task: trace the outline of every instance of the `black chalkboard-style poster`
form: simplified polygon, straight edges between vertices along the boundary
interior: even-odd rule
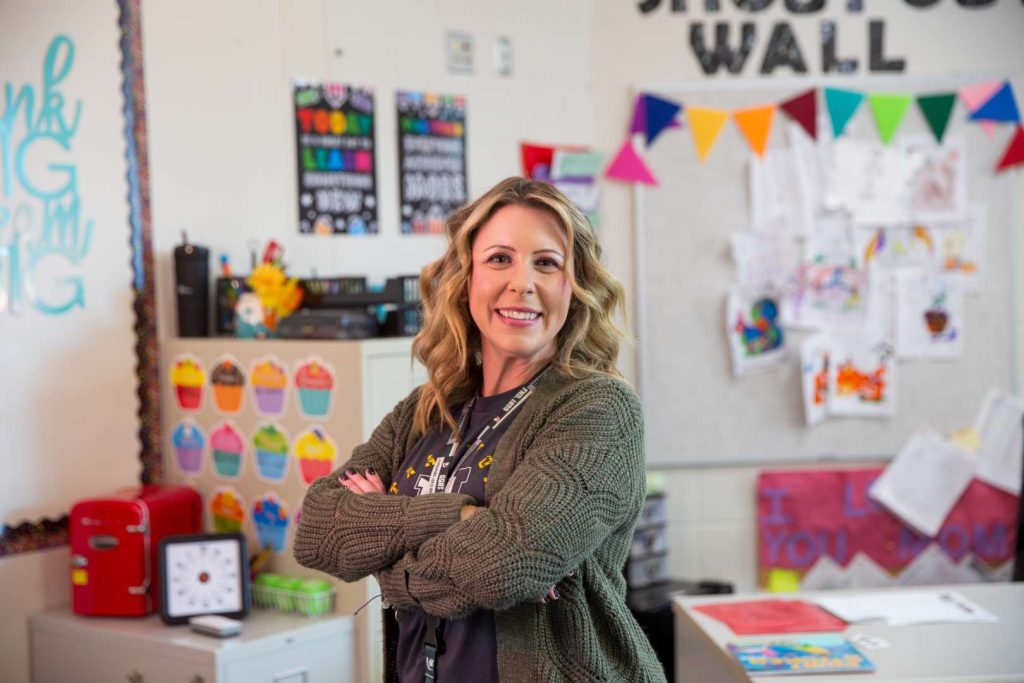
[[[374,99],[372,89],[346,86],[341,84],[297,81],[294,85],[294,101],[298,174],[298,196],[299,232],[305,234],[376,234],[378,230],[375,172]]]
[[[405,91],[397,91],[396,102],[398,116],[401,228],[403,234],[442,234],[447,215],[466,202],[465,97]]]

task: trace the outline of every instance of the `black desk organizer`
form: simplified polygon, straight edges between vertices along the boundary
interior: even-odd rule
[[[319,277],[299,279],[304,293],[302,308],[280,322],[279,336],[285,338],[362,338],[388,336],[413,336],[419,331],[422,321],[418,277],[414,275],[388,278],[382,291],[370,291],[365,277]],[[249,291],[242,277],[218,278],[216,285],[216,334],[221,335],[234,335],[233,306],[240,294]],[[385,315],[377,316],[382,309]]]

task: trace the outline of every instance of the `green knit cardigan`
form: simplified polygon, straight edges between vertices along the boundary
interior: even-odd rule
[[[411,497],[376,494],[354,495],[335,480],[343,469],[375,468],[386,485],[404,473],[396,472],[416,440],[412,427],[418,389],[397,405],[345,465],[308,488],[293,545],[297,562],[351,582],[373,573],[380,584],[385,606],[400,610],[418,608],[442,618],[458,618],[478,608],[494,610],[500,682],[611,681],[665,681],[664,674],[652,648],[626,606],[623,568],[645,494],[642,414],[638,398],[626,383],[603,375],[574,380],[554,371],[546,373],[496,448],[485,490],[484,507],[467,521],[459,521],[460,508],[475,501],[461,494],[439,493]],[[395,619],[385,617],[385,681],[395,680]],[[553,585],[558,585],[561,599],[543,605],[540,600]]]

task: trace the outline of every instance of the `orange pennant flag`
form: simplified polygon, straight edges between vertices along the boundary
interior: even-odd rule
[[[768,105],[735,111],[733,115],[735,122],[747,140],[750,147],[759,157],[763,157],[772,126],[776,105]]]
[[[687,107],[685,111],[700,160],[704,161],[728,119],[729,113],[724,110],[691,107]]]

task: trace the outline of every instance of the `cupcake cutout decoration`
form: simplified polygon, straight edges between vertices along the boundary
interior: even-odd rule
[[[245,516],[245,509],[243,500],[236,490],[230,487],[217,487],[210,499],[210,518],[213,531],[217,533],[224,533],[241,532]]]
[[[255,364],[250,374],[250,383],[255,401],[257,411],[264,415],[271,416],[278,416],[284,413],[286,394],[287,376],[282,364],[274,358],[265,358]]]
[[[252,510],[252,517],[259,541],[261,547],[270,547],[276,554],[285,552],[289,522],[289,512],[287,506],[273,493],[267,493],[264,497],[256,501]]]
[[[202,405],[203,389],[206,381],[206,377],[200,362],[195,358],[188,356],[179,356],[174,362],[170,375],[171,384],[174,390],[176,401],[180,409],[187,411],[199,411]]]
[[[230,421],[226,421],[214,428],[210,435],[210,444],[213,459],[214,469],[217,475],[224,478],[237,479],[240,473],[244,448],[244,441],[242,435]]]
[[[305,484],[310,485],[315,479],[328,475],[334,468],[334,463],[336,452],[335,444],[320,426],[314,426],[297,438],[294,445],[294,452],[300,477]]]
[[[171,438],[172,449],[175,454],[175,458],[180,470],[187,475],[198,475],[202,470],[203,463],[202,459],[205,443],[205,439],[202,430],[190,419],[185,419],[174,428]]]
[[[211,375],[211,384],[213,389],[214,403],[217,410],[222,413],[236,414],[241,410],[244,393],[245,375],[236,362],[230,358],[224,358],[213,369]]]
[[[259,428],[253,436],[252,444],[255,452],[257,471],[260,477],[269,481],[278,482],[282,481],[285,475],[288,452],[288,439],[280,428],[273,424],[265,424]]]
[[[334,378],[332,370],[323,361],[316,357],[312,357],[299,366],[294,375],[294,386],[299,398],[299,406],[302,412],[308,417],[323,417],[329,414],[334,388]]]

